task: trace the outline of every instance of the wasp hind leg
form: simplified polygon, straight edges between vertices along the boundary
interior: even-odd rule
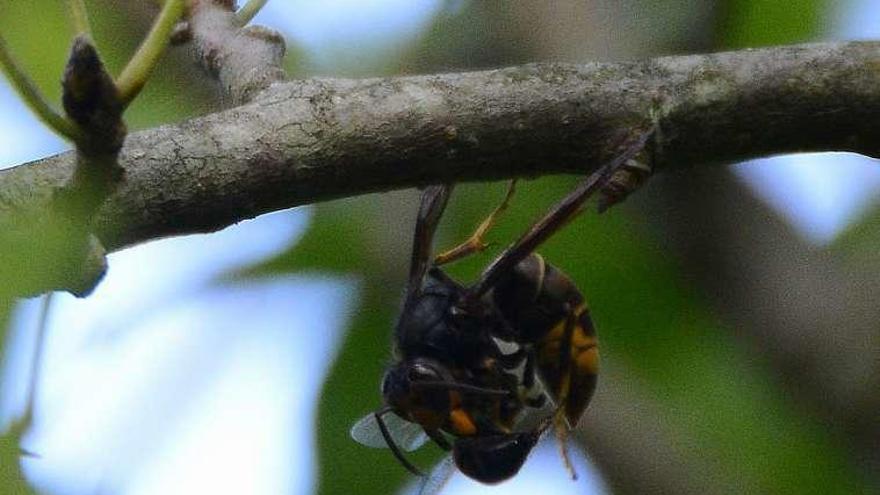
[[[574,308],[570,304],[566,304],[565,326],[560,344],[559,360],[560,380],[557,407],[553,417],[553,422],[558,445],[563,462],[572,480],[577,480],[578,476],[571,461],[568,448],[568,431],[575,425],[570,425],[566,412],[572,383],[571,374],[572,359],[571,352],[571,342],[577,323],[577,315]]]
[[[426,433],[431,440],[432,440],[443,450],[448,452],[452,449],[452,445],[449,442],[439,431],[435,430],[426,430]]]
[[[486,234],[494,225],[500,216],[508,207],[515,190],[516,178],[510,181],[507,192],[501,204],[492,211],[489,216],[485,218],[469,238],[460,244],[437,255],[434,260],[434,265],[437,266],[450,263],[486,249],[489,245],[484,239]]]

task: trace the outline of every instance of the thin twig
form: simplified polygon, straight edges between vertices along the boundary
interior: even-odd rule
[[[127,105],[135,98],[142,88],[156,64],[168,45],[172,31],[183,14],[185,5],[184,0],[169,0],[164,3],[162,10],[153,25],[149,33],[125,68],[117,79],[117,84],[122,102]]]
[[[75,35],[85,34],[91,38],[91,29],[86,6],[85,5],[83,0],[67,0],[68,10],[69,15],[74,27]]]
[[[26,399],[26,407],[22,419],[22,431],[26,431],[30,426],[32,422],[35,402],[39,383],[39,376],[42,365],[44,354],[45,340],[48,327],[49,316],[52,304],[54,293],[51,292],[46,294],[42,297],[40,313],[34,350],[32,355],[29,382]]]
[[[236,22],[241,26],[248,24],[260,10],[264,7],[268,0],[249,0],[245,5],[236,12]]]
[[[277,32],[264,26],[252,25],[243,28],[239,23],[239,18],[232,9],[232,2],[222,2],[218,0],[193,2],[188,18],[196,59],[209,75],[218,81],[222,90],[231,102],[238,104],[248,102],[267,87],[286,78],[282,63],[286,48],[284,38]],[[259,5],[244,6],[246,11],[255,11]]]
[[[76,125],[54,110],[42,95],[37,87],[24,72],[20,64],[15,60],[2,37],[0,37],[0,66],[10,82],[25,103],[37,116],[40,120],[56,132],[69,140],[76,142],[82,138],[82,132]]]

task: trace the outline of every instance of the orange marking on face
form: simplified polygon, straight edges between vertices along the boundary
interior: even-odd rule
[[[451,411],[449,418],[452,429],[454,433],[460,436],[471,436],[476,434],[477,430],[476,426],[470,416],[464,410],[459,408]]]
[[[430,409],[423,408],[419,408],[411,411],[410,415],[415,422],[427,429],[436,429],[442,426],[442,415]]]

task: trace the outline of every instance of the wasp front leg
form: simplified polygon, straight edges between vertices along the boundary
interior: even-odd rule
[[[462,243],[437,255],[434,260],[434,265],[437,266],[455,261],[486,249],[490,245],[484,240],[486,234],[494,225],[500,216],[508,207],[515,190],[516,179],[510,181],[507,192],[501,204],[492,211],[489,216],[485,219],[481,223],[470,237]]]

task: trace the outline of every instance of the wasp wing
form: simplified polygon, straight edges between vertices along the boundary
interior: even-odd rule
[[[456,471],[456,467],[452,455],[448,455],[438,463],[428,476],[419,482],[418,492],[412,491],[418,495],[438,495],[446,486],[449,481]]]
[[[426,187],[422,195],[420,209],[418,213],[414,236],[411,256],[409,276],[404,304],[406,309],[417,297],[421,290],[424,277],[431,263],[431,250],[434,234],[444,211],[453,187],[450,183]]]
[[[477,282],[469,290],[471,297],[480,297],[493,287],[505,273],[517,265],[553,234],[581,212],[583,204],[594,193],[602,189],[607,183],[611,175],[644,150],[656,129],[652,128],[642,132],[628,143],[623,152],[599,167],[569,194],[564,198],[513,244],[503,251],[484,271]]]
[[[393,440],[400,449],[406,451],[412,451],[417,449],[430,439],[420,425],[404,420],[395,414],[389,413],[382,418]],[[357,421],[350,430],[351,437],[360,444],[375,448],[389,448],[378,425],[375,414],[371,413]]]

